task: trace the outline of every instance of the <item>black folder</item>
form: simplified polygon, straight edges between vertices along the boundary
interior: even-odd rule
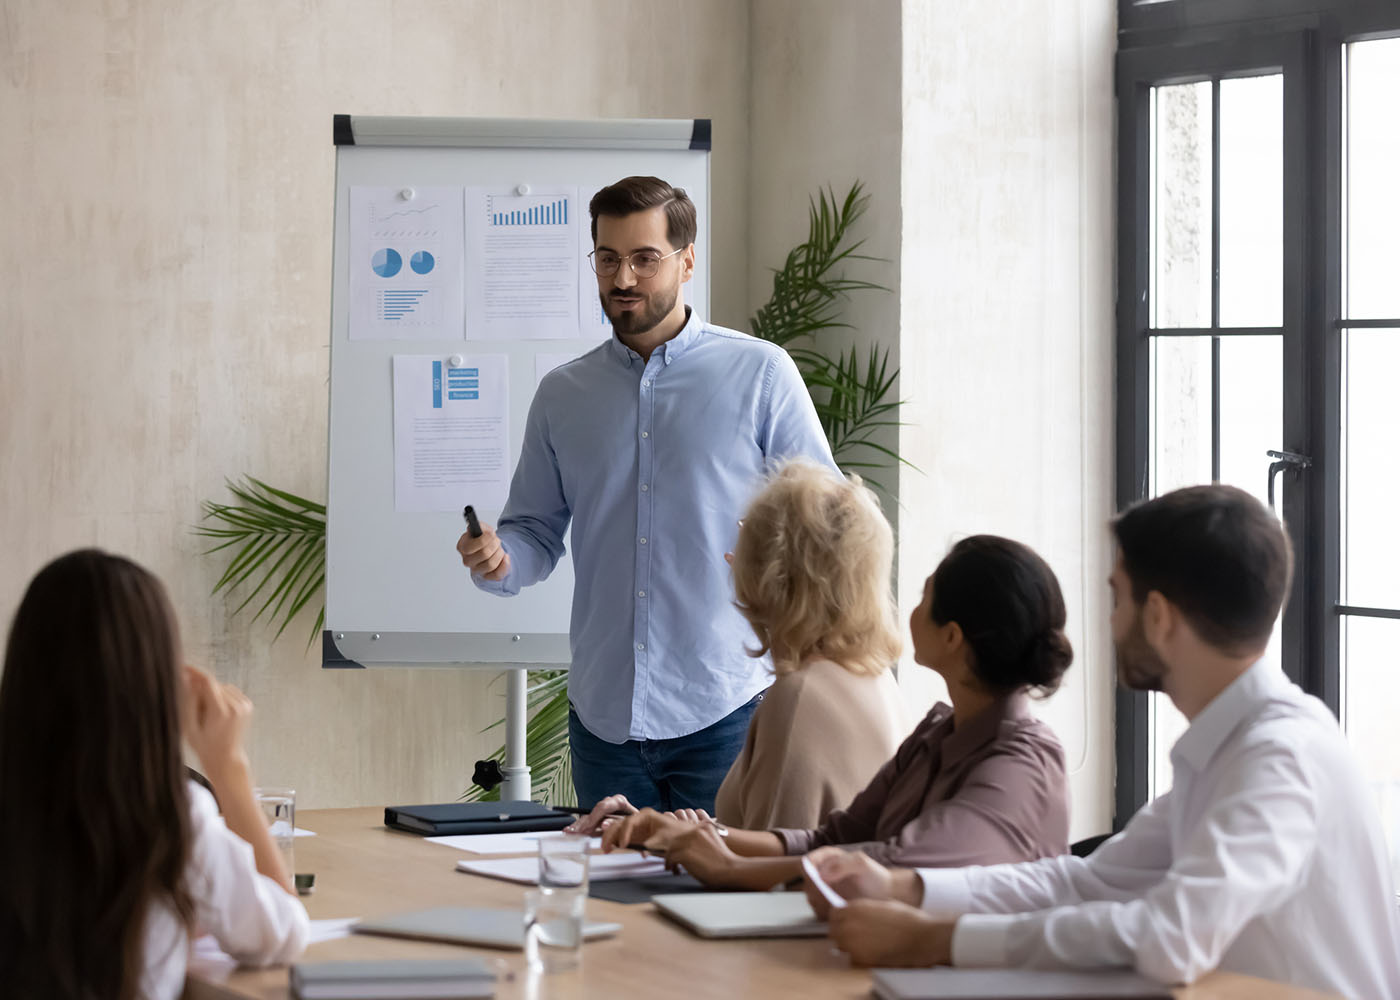
[[[555,810],[546,805],[525,801],[504,801],[498,802],[450,803],[385,807],[384,820],[386,826],[414,833],[432,836],[551,831],[563,829],[577,818],[574,814]]]

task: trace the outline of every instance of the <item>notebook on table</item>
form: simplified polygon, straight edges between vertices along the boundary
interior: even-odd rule
[[[470,907],[439,907],[359,921],[352,929],[357,933],[435,941],[508,950],[521,950],[524,944],[524,911]],[[585,920],[582,934],[585,941],[608,937],[619,932],[622,925],[615,923]]]
[[[471,959],[428,960],[415,959],[369,961],[336,961],[294,964],[289,975],[293,996],[301,1000],[386,1000],[390,998],[474,998],[494,996],[496,976],[480,962]]]
[[[501,802],[465,802],[385,807],[384,820],[386,826],[410,832],[435,836],[470,834],[529,832],[561,830],[577,818],[571,813],[557,811],[543,804],[526,801],[505,801]]]
[[[1092,972],[1070,972],[1015,969],[969,969],[935,968],[931,969],[878,969],[873,972],[872,994],[881,1000],[1021,1000],[1171,1000],[1172,991],[1167,987],[1129,972],[1114,971]]]
[[[802,892],[706,892],[663,895],[654,898],[653,902],[659,912],[704,938],[798,937],[825,936],[828,925],[816,917]]]

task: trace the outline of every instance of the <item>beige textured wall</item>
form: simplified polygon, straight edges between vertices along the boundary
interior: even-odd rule
[[[1072,836],[1106,832],[1111,818],[1113,668],[1107,621],[1111,548],[1106,523],[1112,508],[1113,239],[1112,198],[1114,5],[1112,0],[989,0],[976,4],[910,2],[904,3],[904,74],[902,304],[901,361],[909,405],[900,450],[925,471],[901,475],[901,592],[911,594],[953,540],[979,531],[1008,535],[1034,546],[1055,569],[1065,594],[1076,661],[1061,691],[1040,709],[1066,745],[1072,777]],[[937,687],[906,670],[905,686]]]
[[[847,308],[856,343],[889,346],[901,372],[898,396],[907,401],[897,448],[916,467],[891,475],[899,503],[886,505],[899,536],[897,591],[905,614],[918,603],[924,579],[955,539],[976,532],[996,532],[1027,541],[1052,563],[1065,591],[1078,661],[1061,693],[1038,708],[1066,745],[1072,774],[1074,836],[1108,829],[1112,783],[1112,668],[1107,646],[1107,518],[1111,496],[1112,253],[1111,202],[1113,0],[1004,0],[987,4],[930,3],[925,0],[753,0],[750,27],[753,92],[750,120],[750,296],[756,306],[770,291],[767,271],[806,230],[805,199],[818,185],[864,179],[873,199],[861,228],[870,252],[891,261],[865,272],[893,289],[893,294],[859,294]],[[912,708],[920,712],[945,693],[939,678],[905,658],[899,678]]]
[[[947,4],[913,0],[584,0],[573,2],[251,0],[222,6],[166,0],[91,3],[0,0],[0,264],[11,277],[0,300],[0,541],[0,615],[7,619],[26,581],[46,559],[76,545],[97,544],[136,556],[167,579],[182,615],[190,657],[245,687],[259,704],[252,750],[261,777],[297,784],[307,807],[450,798],[466,785],[471,762],[496,742],[478,731],[500,714],[504,684],[461,672],[327,672],[301,644],[309,618],[278,642],[209,592],[219,568],[190,533],[201,499],[221,497],[223,477],[248,472],[319,498],[323,492],[333,155],[331,114],[713,117],[713,319],[738,327],[770,290],[767,271],[805,231],[805,199],[818,184],[864,179],[874,197],[862,233],[889,263],[874,275],[896,291],[858,297],[851,310],[858,342],[893,345],[909,407],[899,447],[925,471],[899,475],[900,596],[907,611],[933,562],[957,536],[990,529],[1028,540],[1048,557],[1064,582],[1079,661],[1068,687],[1044,708],[1072,752],[1076,836],[1105,827],[1111,794],[1111,672],[1104,625],[1111,473],[1111,120],[1112,0]],[[918,706],[936,693],[921,670],[904,670],[904,683]]]
[[[305,807],[453,798],[469,781],[471,762],[500,738],[478,733],[501,709],[504,684],[461,671],[324,671],[303,647],[309,616],[280,641],[209,591],[221,567],[190,533],[202,498],[222,498],[223,478],[247,472],[314,497],[323,498],[333,182],[332,113],[713,118],[713,317],[737,325],[747,305],[746,205],[748,61],[746,0],[592,0],[581,2],[250,0],[221,4],[166,0],[2,0],[0,11],[0,267],[8,277],[0,301],[0,540],[0,613],[6,625],[28,579],[48,558],[90,543],[133,556],[165,578],[181,614],[188,656],[247,689],[257,706],[251,752],[262,780],[297,785]]]
[[[901,134],[900,0],[752,0],[750,27],[752,93],[749,152],[749,289],[752,311],[767,301],[772,289],[771,269],[781,265],[790,249],[808,235],[808,199],[826,187],[842,198],[854,181],[862,181],[870,202],[855,234],[866,241],[862,252],[885,260],[850,265],[847,275],[877,282],[890,291],[857,291],[843,307],[843,316],[853,327],[835,336],[841,344],[855,344],[862,359],[871,344],[890,349],[892,366],[898,363],[900,334]],[[895,494],[898,479],[892,470],[872,474]],[[898,445],[893,431],[879,439],[888,448]],[[886,509],[893,515],[894,505],[886,496]],[[876,456],[862,451],[862,460]]]

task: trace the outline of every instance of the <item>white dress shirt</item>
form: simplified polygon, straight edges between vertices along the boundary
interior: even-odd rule
[[[954,965],[1071,968],[1127,966],[1164,983],[1191,982],[1214,967],[1367,1000],[1400,997],[1400,929],[1383,835],[1361,772],[1329,711],[1286,679],[1277,665],[1261,661],[1249,669],[1201,711],[1171,751],[1173,789],[1138,812],[1123,831],[1086,858],[1060,857],[1024,864],[950,870],[922,869],[925,910],[959,913],[951,947]]]
[[[213,934],[224,951],[245,965],[287,964],[302,953],[309,933],[309,920],[302,903],[256,869],[251,846],[227,828],[212,797],[203,787],[189,783],[192,843],[186,883],[194,903],[196,932]],[[183,993],[190,939],[171,908],[160,904],[149,914],[145,931],[145,964],[141,996],[150,1000],[173,1000]]]

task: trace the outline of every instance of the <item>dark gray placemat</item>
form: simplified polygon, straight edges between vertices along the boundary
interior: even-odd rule
[[[627,904],[649,902],[653,896],[673,893],[703,891],[705,887],[692,876],[685,874],[672,874],[668,874],[629,879],[618,879],[589,883],[589,897]]]

